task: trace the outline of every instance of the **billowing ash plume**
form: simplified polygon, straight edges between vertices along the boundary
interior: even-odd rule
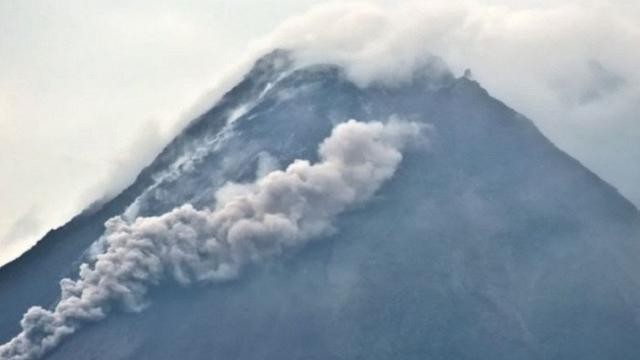
[[[236,278],[246,265],[301,246],[315,237],[331,231],[333,219],[349,207],[369,199],[385,181],[393,175],[402,158],[401,150],[409,143],[419,139],[420,126],[414,123],[391,121],[385,124],[378,122],[365,123],[352,120],[335,126],[330,136],[319,147],[319,162],[314,164],[297,159],[284,170],[273,171],[251,184],[227,184],[218,191],[216,208],[198,210],[188,204],[156,217],[139,218],[129,224],[119,217],[108,220],[103,238],[104,250],[90,263],[81,265],[78,280],[61,280],[61,299],[52,311],[33,306],[21,320],[22,332],[0,348],[0,360],[34,359],[41,356],[79,328],[84,322],[102,320],[115,304],[132,311],[139,311],[144,307],[147,290],[167,278],[185,285],[197,282],[221,282]]]

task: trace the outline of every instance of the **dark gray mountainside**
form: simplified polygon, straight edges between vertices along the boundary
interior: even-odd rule
[[[279,50],[259,60],[251,71],[209,111],[191,123],[121,195],[82,214],[64,226],[48,233],[33,249],[0,270],[0,344],[18,334],[21,315],[32,305],[52,306],[59,296],[59,279],[74,277],[90,246],[104,231],[104,221],[120,213],[130,218],[160,214],[187,202],[199,208],[213,205],[215,191],[227,181],[253,181],[260,158],[267,153],[283,166],[298,158],[315,160],[318,143],[328,136],[334,124],[353,118],[363,121],[385,120],[392,116],[430,124],[428,148],[408,150],[395,176],[385,184],[374,200],[339,217],[335,234],[288,256],[256,266],[238,280],[221,285],[185,287],[169,282],[152,290],[149,307],[141,313],[114,312],[103,321],[85,326],[45,357],[49,359],[555,359],[640,359],[640,216],[636,208],[611,187],[548,141],[530,121],[490,96],[479,84],[465,77],[456,78],[435,63],[416,74],[413,82],[395,86],[376,84],[361,89],[348,80],[339,66],[319,65],[294,69],[287,53]]]

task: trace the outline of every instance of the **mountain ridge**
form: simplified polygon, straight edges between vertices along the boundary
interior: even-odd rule
[[[261,143],[252,148],[247,140],[246,146],[234,145],[239,149],[246,148],[248,155],[239,159],[248,166],[226,168],[215,160],[218,153],[205,153],[191,162],[183,162],[172,168],[187,147],[194,152],[209,145],[206,135],[201,145],[193,145],[193,139],[212,133],[213,141],[220,141],[216,137],[228,124],[229,115],[257,96],[260,100],[231,122],[233,130],[253,140],[266,142],[270,139],[281,139],[281,133],[303,134],[304,140],[278,140],[264,147],[284,165],[296,158],[313,160],[312,147],[297,148],[291,144],[316,144],[328,133],[327,123],[311,121],[321,117],[337,123],[351,117],[369,120],[395,116],[401,109],[406,117],[422,116],[424,121],[433,125],[435,130],[432,146],[458,164],[457,168],[426,155],[444,173],[442,178],[460,182],[460,193],[470,186],[480,186],[480,194],[500,196],[501,176],[514,172],[518,183],[534,189],[530,192],[505,187],[529,206],[546,232],[570,232],[589,218],[596,218],[606,224],[589,231],[606,233],[606,226],[617,224],[632,224],[628,230],[630,237],[638,234],[638,210],[612,187],[565,153],[558,149],[539,132],[532,122],[491,97],[477,82],[464,78],[445,77],[434,88],[425,87],[424,80],[394,88],[374,85],[366,89],[360,89],[348,80],[338,66],[324,64],[309,68],[295,69],[279,80],[281,68],[271,67],[267,56],[211,109],[188,125],[137,178],[129,188],[95,212],[80,215],[58,230],[49,233],[45,238],[52,239],[0,269],[0,288],[8,286],[10,282],[21,284],[25,295],[7,306],[5,296],[1,301],[14,315],[3,318],[0,339],[6,340],[17,331],[17,319],[29,305],[45,305],[51,302],[57,289],[56,281],[50,280],[73,274],[75,266],[69,266],[67,260],[73,258],[72,264],[80,261],[89,245],[101,234],[104,220],[129,208],[130,217],[155,215],[171,208],[183,197],[200,206],[210,203],[212,194],[202,190],[213,172],[222,172],[214,186],[228,180],[227,174],[235,181],[246,180],[252,176]],[[535,209],[537,197],[553,194],[558,183],[551,177],[535,175],[536,185],[527,176],[546,172],[555,173],[564,166],[573,170],[562,177],[577,179],[576,188],[598,188],[597,194],[586,193],[574,200],[584,206],[571,206],[566,209]],[[73,249],[57,250],[58,263],[47,267],[34,264],[46,253],[51,255],[66,231],[74,237],[75,243],[64,243]],[[39,271],[48,275],[38,286],[47,289],[40,294],[27,294],[34,283],[18,279]],[[514,151],[520,156],[553,156],[554,164],[541,161],[521,164],[507,152]],[[179,175],[176,179],[158,177],[157,168],[176,170]],[[400,172],[407,167],[422,166],[415,155],[409,155]],[[467,203],[491,208],[491,202],[479,201],[471,191]],[[495,224],[481,223],[467,225],[471,230],[475,227],[491,232]],[[443,185],[438,178],[431,178],[435,188],[451,189],[453,185]],[[287,117],[289,112],[306,119],[299,124]],[[252,116],[272,119],[261,127]],[[565,220],[566,212],[575,212],[575,219]],[[517,133],[517,140],[527,142],[526,147],[509,137]],[[607,199],[607,207],[592,206],[603,202],[598,198]],[[133,207],[134,199],[150,200]],[[530,172],[525,166],[536,165],[538,172]],[[51,356],[69,356],[57,350]],[[528,227],[528,219],[515,219]],[[475,153],[473,163],[465,159]],[[464,113],[469,108],[474,109],[474,114]],[[468,204],[461,200],[460,210]],[[467,215],[469,222],[479,220]],[[446,209],[444,199],[440,199],[442,207]],[[68,343],[80,345],[72,338]],[[276,53],[275,58],[283,57],[282,53]],[[509,213],[498,209],[497,214]],[[179,188],[193,189],[179,192]],[[496,143],[485,143],[490,138]]]

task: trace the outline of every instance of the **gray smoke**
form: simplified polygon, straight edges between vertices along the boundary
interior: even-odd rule
[[[352,120],[335,126],[330,136],[319,147],[319,162],[314,164],[297,159],[284,170],[273,171],[249,184],[227,184],[217,191],[216,208],[198,210],[187,204],[157,217],[141,217],[130,223],[118,217],[108,220],[102,242],[105,249],[89,263],[81,264],[78,280],[65,279],[61,281],[61,299],[52,310],[33,306],[21,320],[22,332],[0,348],[0,359],[32,359],[40,357],[78,329],[84,322],[102,320],[113,306],[122,306],[131,312],[144,309],[148,289],[166,279],[186,285],[196,282],[224,282],[238,277],[245,266],[299,247],[318,236],[332,231],[335,217],[350,207],[367,200],[393,175],[402,158],[401,150],[408,144],[420,139],[420,125],[397,121],[365,123]]]

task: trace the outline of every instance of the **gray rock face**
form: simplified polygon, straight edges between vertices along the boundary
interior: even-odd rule
[[[157,215],[188,202],[197,207],[213,206],[215,190],[227,181],[252,181],[264,155],[284,165],[298,158],[315,160],[317,146],[337,123],[353,118],[363,121],[384,120],[392,116],[430,124],[429,146],[408,151],[398,171],[373,201],[340,217],[336,234],[288,256],[257,266],[239,280],[222,285],[184,288],[170,282],[153,290],[150,307],[137,315],[115,311],[106,320],[84,327],[46,357],[52,359],[567,359],[637,359],[640,355],[640,220],[638,210],[603,181],[554,146],[528,120],[494,99],[471,78],[424,71],[412,83],[392,87],[379,84],[362,90],[349,81],[338,67],[327,65],[293,69],[286,52],[277,51],[260,60],[246,78],[174,140],[123,194],[48,234],[33,250],[0,270],[0,341],[5,342],[19,331],[19,319],[29,306],[53,304],[58,296],[58,279],[74,275],[87,250],[103,231],[104,220],[119,213],[129,217]]]

